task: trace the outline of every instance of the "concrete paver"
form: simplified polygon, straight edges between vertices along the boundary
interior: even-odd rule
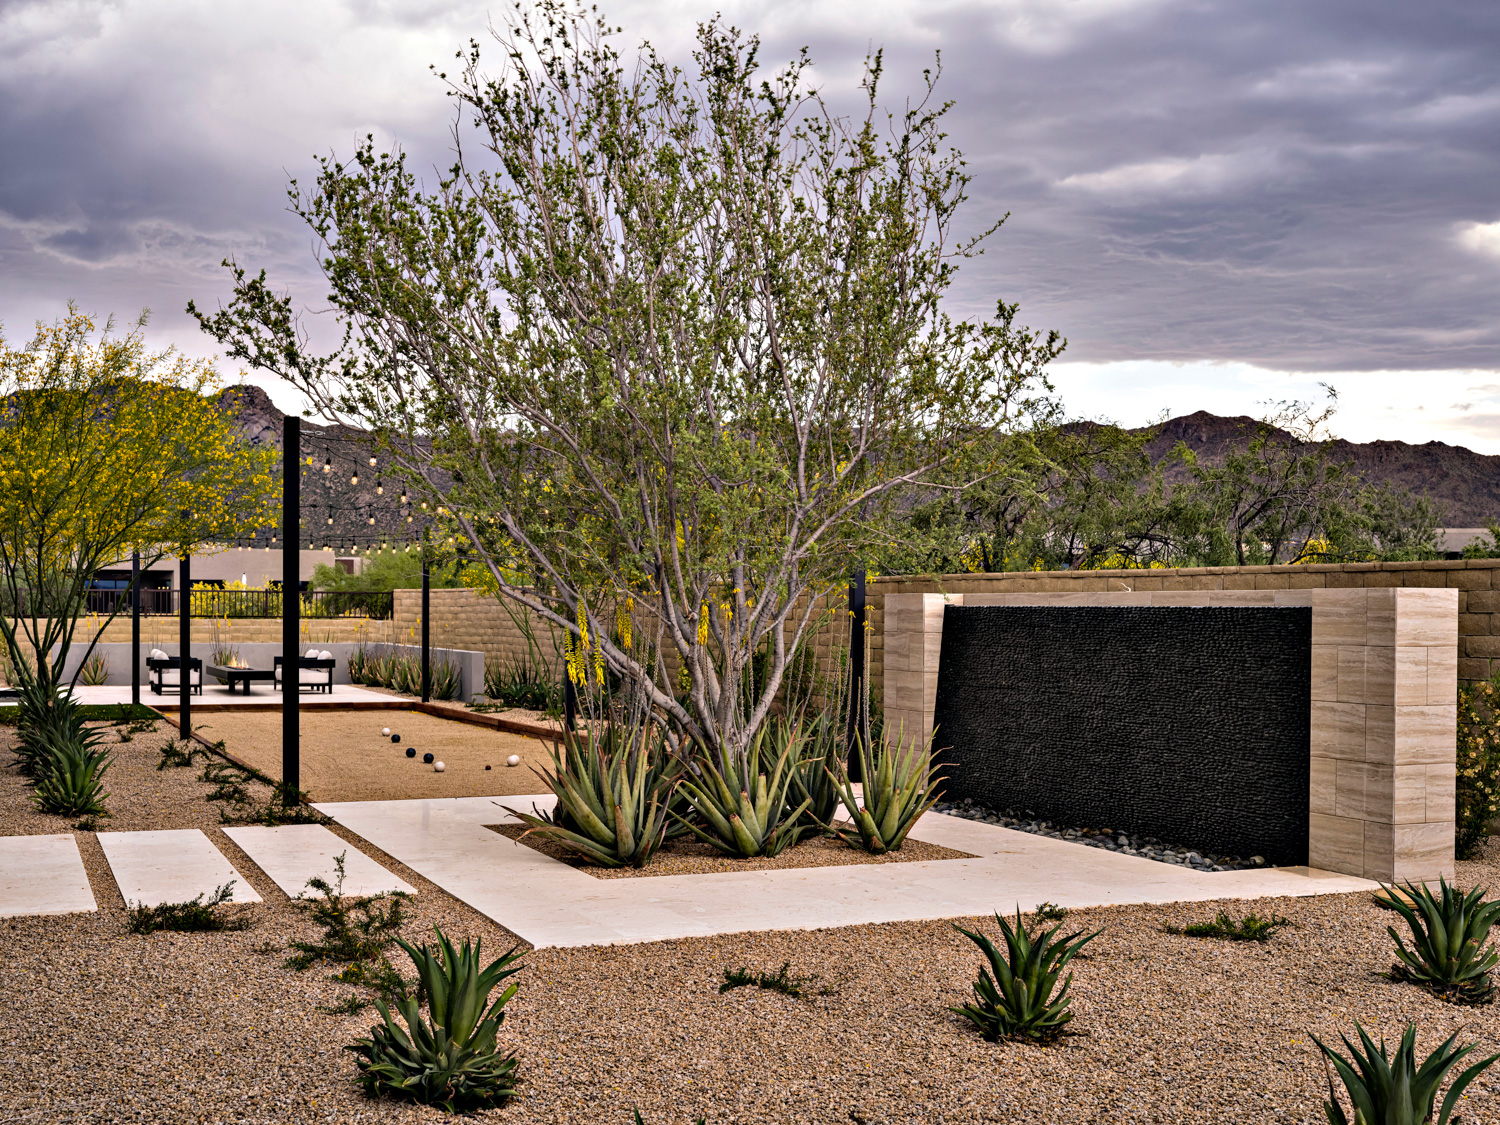
[[[50,835],[0,836],[0,917],[51,915],[96,911],[97,907],[75,838],[71,833]]]
[[[317,804],[318,809],[482,913],[538,947],[634,943],[722,933],[828,927],[1030,910],[1046,900],[1067,907],[1342,893],[1376,888],[1375,882],[1303,867],[1206,873],[934,813],[924,815],[911,837],[972,854],[974,859],[606,880],[598,880],[483,826],[515,822],[500,806],[549,808],[556,800],[549,795]]]
[[[322,825],[310,824],[274,827],[260,826],[228,827],[223,831],[291,898],[316,895],[306,885],[315,875],[334,885],[336,880],[335,858],[344,855],[345,875],[341,893],[356,896],[372,895],[393,891],[415,894],[415,889]]]
[[[200,829],[123,832],[99,832],[97,837],[127,906],[151,906],[187,902],[200,895],[206,900],[222,885],[234,880],[231,901],[238,903],[263,901],[257,893]]]

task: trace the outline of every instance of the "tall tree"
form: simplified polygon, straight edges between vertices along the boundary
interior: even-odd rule
[[[232,354],[289,379],[329,418],[363,424],[377,433],[423,495],[440,503],[502,594],[570,633],[591,668],[625,677],[681,733],[723,754],[742,750],[769,712],[793,652],[817,618],[819,596],[841,584],[862,555],[896,535],[895,498],[953,464],[970,465],[979,436],[1022,415],[1061,339],[1021,328],[1005,302],[985,321],[953,318],[941,303],[960,260],[979,251],[954,233],[968,178],[959,154],[946,147],[929,72],[926,99],[892,116],[879,110],[880,55],[867,61],[862,117],[843,119],[807,86],[807,56],[762,77],[756,40],[715,21],[700,26],[693,74],[668,64],[647,44],[630,67],[610,44],[611,29],[579,8],[544,0],[500,32],[501,72],[486,76],[473,43],[448,84],[458,105],[453,168],[426,190],[399,154],[364,145],[349,163],[324,160],[315,189],[292,188],[293,206],[322,241],[322,267],[349,336],[331,356],[311,352],[290,300],[236,265],[231,305],[199,320]],[[645,626],[615,626],[623,605]],[[747,677],[760,652],[766,675]]]
[[[219,400],[211,367],[170,353],[147,353],[140,336],[145,317],[121,337],[70,307],[69,313],[51,325],[39,325],[27,347],[10,347],[0,335],[0,633],[21,687],[45,707],[63,685],[62,675],[95,573],[139,549],[148,563],[272,523],[272,451],[253,449],[236,435],[231,417]]]

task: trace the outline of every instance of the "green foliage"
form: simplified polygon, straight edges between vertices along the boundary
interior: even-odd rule
[[[1500,1053],[1481,1060],[1457,1075],[1438,1109],[1437,1096],[1444,1078],[1475,1049],[1474,1043],[1455,1048],[1458,1032],[1451,1036],[1418,1066],[1415,1057],[1415,1025],[1406,1026],[1394,1057],[1390,1057],[1383,1037],[1378,1047],[1357,1020],[1355,1026],[1361,1046],[1357,1047],[1341,1035],[1348,1058],[1312,1036],[1323,1056],[1330,1094],[1323,1107],[1329,1125],[1446,1125],[1464,1090],[1482,1072],[1500,1058]],[[1353,1111],[1352,1117],[1346,1113],[1333,1085],[1333,1071],[1337,1072]]]
[[[696,820],[671,812],[676,821],[696,838],[733,857],[776,856],[810,829],[801,819],[812,803],[807,797],[794,806],[790,803],[806,742],[800,724],[774,724],[760,727],[743,753],[727,755],[718,763],[709,752],[696,754],[680,782],[680,791],[696,815]]]
[[[718,991],[722,994],[734,989],[753,985],[761,989],[779,992],[793,998],[802,998],[809,992],[820,978],[819,974],[795,974],[790,972],[790,962],[786,961],[775,973],[761,972],[753,973],[743,966],[736,970],[725,969]],[[816,995],[824,996],[833,995],[835,990],[829,984],[816,988]]]
[[[1399,885],[1400,895],[1382,884],[1382,897],[1406,922],[1410,930],[1410,947],[1392,926],[1386,929],[1395,943],[1398,962],[1391,971],[1392,978],[1413,982],[1454,1003],[1481,1004],[1493,998],[1494,987],[1489,973],[1500,959],[1500,953],[1487,944],[1490,931],[1500,917],[1500,901],[1485,901],[1485,889],[1476,887],[1466,894],[1440,878],[1440,892],[1435,897],[1428,885],[1409,883]]]
[[[1069,1011],[1071,972],[1058,988],[1058,978],[1078,951],[1102,931],[1085,935],[1082,930],[1063,938],[1056,937],[1062,925],[1030,932],[1024,925],[1018,908],[1014,929],[1003,916],[995,915],[1007,947],[1003,953],[987,935],[957,926],[953,927],[977,944],[988,961],[973,986],[976,1003],[949,1009],[971,1021],[987,1040],[1007,1038],[1044,1043],[1063,1033],[1074,1015]]]
[[[1013,429],[1029,411],[1062,339],[1020,327],[1016,305],[999,303],[982,320],[957,317],[944,302],[959,265],[997,225],[960,219],[969,173],[944,132],[947,107],[931,87],[891,115],[879,105],[882,58],[868,58],[855,118],[835,116],[832,99],[813,95],[809,58],[763,70],[756,40],[716,19],[700,26],[692,63],[681,69],[643,44],[636,59],[621,59],[604,16],[580,4],[545,0],[497,28],[503,77],[486,75],[477,44],[446,77],[473,139],[441,182],[425,188],[400,155],[366,143],[346,161],[325,159],[315,185],[295,192],[294,209],[317,235],[331,306],[351,331],[338,354],[310,352],[290,298],[236,264],[231,305],[199,320],[232,357],[288,378],[320,409],[372,430],[503,595],[572,638],[591,667],[623,678],[690,741],[722,757],[742,754],[776,702],[787,658],[807,635],[818,598],[846,582],[850,564],[899,536],[906,497],[958,460],[970,477],[989,470],[975,455],[986,432]],[[654,641],[635,647],[610,629],[618,605],[632,602]],[[753,660],[775,638],[759,694],[743,707]]]
[[[863,801],[857,801],[847,766],[841,761],[835,761],[834,774],[841,799],[852,817],[853,833],[837,828],[836,833],[841,840],[875,854],[899,850],[912,826],[942,796],[938,786],[944,779],[932,776],[932,737],[920,746],[907,742],[898,735],[895,739],[883,739],[872,747],[871,740],[859,739]]]
[[[382,549],[363,556],[359,574],[352,574],[337,566],[318,564],[309,582],[310,589],[339,592],[387,592],[399,589],[418,589],[421,585],[422,556],[416,551],[396,549]],[[430,559],[429,580],[430,588],[455,588],[463,585],[458,564],[452,558]]]
[[[1225,910],[1220,910],[1212,921],[1193,923],[1183,927],[1168,925],[1163,927],[1165,932],[1172,934],[1237,941],[1267,942],[1278,928],[1291,924],[1289,920],[1277,914],[1263,917],[1250,912],[1237,922]]]
[[[375,1002],[383,1022],[371,1028],[369,1036],[346,1048],[357,1055],[361,1082],[369,1096],[388,1096],[438,1106],[450,1112],[464,1112],[499,1105],[514,1094],[518,1064],[514,1055],[496,1050],[496,1036],[505,1014],[503,1008],[517,990],[511,983],[492,1004],[488,996],[502,981],[520,970],[520,952],[515,948],[485,967],[480,968],[480,942],[465,942],[458,948],[437,928],[437,949],[397,941],[416,966],[421,996],[426,1000],[429,1018],[423,1019],[416,998],[399,999],[395,1005],[403,1023],[397,1023],[385,1001]]]
[[[1032,913],[1034,920],[1039,922],[1060,921],[1067,917],[1069,913],[1068,909],[1050,902],[1043,902],[1036,907]]]
[[[206,903],[202,894],[187,902],[162,904],[154,907],[137,905],[129,909],[128,926],[131,933],[146,935],[159,931],[196,932],[236,931],[249,928],[251,921],[246,914],[227,915],[216,909],[220,906],[232,902],[234,879],[216,889]]]
[[[559,677],[553,676],[546,667],[529,653],[520,657],[503,657],[485,663],[485,695],[494,703],[505,709],[522,708],[540,712],[551,717],[560,717],[563,707],[563,688]]]
[[[1493,680],[1459,687],[1456,753],[1455,832],[1455,851],[1458,859],[1477,859],[1491,831],[1491,826],[1500,813],[1500,685]]]
[[[1463,547],[1461,554],[1463,559],[1500,558],[1500,523],[1491,523],[1487,525],[1487,536],[1478,537]]]
[[[808,804],[801,818],[802,826],[810,830],[826,832],[838,807],[840,795],[835,771],[843,768],[843,757],[846,750],[846,732],[837,709],[823,708],[810,720],[804,720],[805,744],[793,780],[798,799]],[[768,726],[791,722],[783,716],[768,720]]]
[[[550,819],[506,808],[534,833],[551,840],[592,863],[609,868],[647,865],[667,834],[670,798],[681,768],[664,747],[659,729],[652,723],[611,723],[592,724],[582,737],[575,732],[564,732],[564,748],[551,747],[552,772],[535,771],[558,798],[557,810]]]
[[[406,919],[402,904],[411,896],[405,892],[390,892],[365,896],[347,896],[343,891],[346,874],[346,851],[335,857],[335,881],[331,883],[317,875],[305,884],[321,897],[296,899],[295,904],[308,912],[324,932],[318,941],[295,941],[290,944],[297,953],[286,961],[288,967],[301,971],[320,961],[331,961],[359,967],[357,984],[364,980],[367,968],[383,960],[385,952],[396,939]]]

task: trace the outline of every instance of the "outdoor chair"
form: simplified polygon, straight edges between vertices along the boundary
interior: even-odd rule
[[[331,694],[333,685],[333,672],[336,662],[331,653],[327,651],[320,652],[310,649],[307,655],[298,658],[299,668],[298,682],[299,690],[309,690]],[[283,658],[279,656],[273,658],[274,686],[276,690],[282,690],[283,672]]]
[[[180,658],[168,655],[160,650],[151,650],[146,661],[149,674],[149,686],[153,694],[160,695],[166,690],[176,693],[180,687]],[[189,661],[189,685],[192,693],[202,695],[202,658],[192,657]]]

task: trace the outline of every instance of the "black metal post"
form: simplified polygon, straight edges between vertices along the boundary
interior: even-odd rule
[[[133,710],[140,707],[140,690],[141,686],[140,667],[140,555],[138,550],[132,553],[131,605],[132,611],[132,718],[136,717]]]
[[[300,787],[300,515],[300,487],[301,467],[300,446],[301,416],[285,416],[283,437],[282,594],[283,639],[282,650],[282,777],[285,804],[297,804]]]
[[[191,672],[190,668],[191,652],[191,555],[185,551],[180,560],[179,573],[179,725],[180,737],[185,740],[191,738]]]
[[[430,702],[431,686],[430,643],[430,573],[426,532],[424,528],[422,548],[421,585],[421,619],[422,623],[421,640],[422,702]]]
[[[866,616],[866,571],[862,568],[853,574],[849,585],[848,604],[850,630],[849,639],[849,704],[847,734],[848,757],[851,781],[860,770],[859,747],[868,736],[868,713],[864,693],[866,646],[865,630]]]

